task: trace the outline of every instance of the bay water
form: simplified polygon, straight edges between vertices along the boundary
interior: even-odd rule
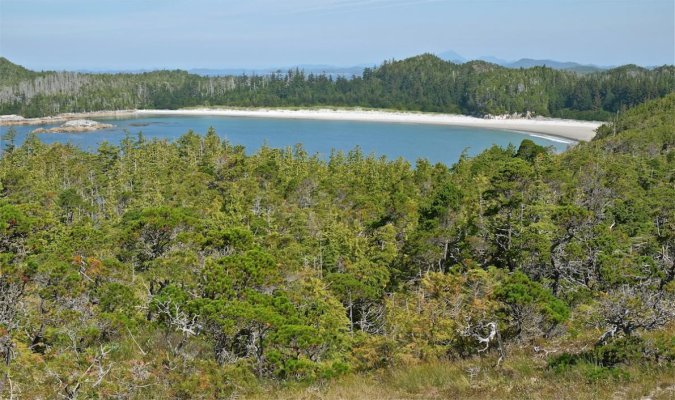
[[[102,142],[118,145],[128,134],[135,138],[140,131],[147,140],[155,139],[173,141],[190,130],[202,135],[212,126],[219,136],[234,145],[244,145],[249,155],[264,145],[275,148],[285,148],[301,144],[309,154],[327,158],[333,149],[348,152],[358,146],[365,153],[395,159],[401,157],[414,164],[417,159],[424,158],[434,163],[439,162],[452,166],[464,152],[469,156],[473,156],[494,145],[505,147],[511,144],[517,147],[523,139],[527,138],[542,146],[552,147],[554,152],[560,152],[573,145],[574,141],[518,132],[469,127],[417,124],[352,121],[339,121],[218,116],[188,116],[146,115],[139,117],[114,119],[108,118],[93,118],[100,122],[113,124],[115,128],[83,133],[54,133],[38,134],[39,139],[46,143],[69,143],[88,151],[95,151]],[[61,124],[46,125],[16,126],[17,136],[16,143],[21,144],[29,132],[38,128],[50,128]],[[3,134],[10,128],[3,126],[0,130]]]

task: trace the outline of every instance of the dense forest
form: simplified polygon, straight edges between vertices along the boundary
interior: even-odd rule
[[[649,70],[633,65],[583,75],[544,67],[511,69],[480,61],[456,64],[426,54],[404,60],[387,62],[376,68],[366,68],[362,76],[332,78],[326,75],[307,74],[299,70],[262,76],[203,77],[182,71],[161,71],[136,74],[91,74],[68,72],[33,72],[0,58],[0,114],[19,114],[26,117],[44,116],[67,112],[131,109],[172,109],[194,106],[294,107],[332,106],[337,107],[363,107],[432,112],[459,113],[479,116],[530,112],[536,115],[583,119],[609,120],[619,111],[675,91],[675,66],[664,66]]]
[[[517,147],[489,149],[474,158],[464,157],[453,166],[379,158],[356,149],[322,160],[298,147],[285,149],[263,148],[251,156],[210,131],[201,136],[190,131],[174,143],[128,136],[119,146],[102,143],[97,152],[87,153],[71,145],[41,143],[34,134],[16,148],[11,130],[4,135],[0,175],[0,398],[233,398],[237,397],[344,398],[331,382],[350,388],[349,395],[400,398],[618,398],[672,396],[675,353],[675,93],[622,112],[614,124],[601,127],[596,139],[556,155],[526,139]],[[109,76],[46,73],[23,81],[29,72],[1,75],[23,90],[26,107],[17,112],[40,114],[42,105],[60,105],[49,112],[117,106],[185,106],[142,93],[163,87],[168,99],[188,99],[171,90],[211,91],[219,103],[239,95],[255,104],[273,104],[278,88],[288,88],[286,102],[319,94],[319,86],[334,94],[369,93],[368,102],[387,98],[391,103],[370,105],[406,107],[410,99],[420,99],[420,110],[493,111],[490,100],[514,90],[502,112],[523,107],[545,113],[532,104],[569,106],[565,96],[550,98],[548,81],[575,90],[635,90],[635,96],[602,96],[590,105],[611,110],[672,89],[672,68],[646,71],[628,67],[584,78],[543,68],[511,71],[480,63],[457,66],[426,56],[383,66],[358,79],[332,82],[293,74],[290,78],[198,78],[179,72]],[[459,103],[425,91],[440,79],[445,89],[460,83],[476,87]],[[232,90],[205,86],[212,82],[232,82]],[[426,74],[427,65],[456,73]],[[399,80],[411,69],[419,68],[413,79]],[[405,87],[398,97],[377,97]],[[93,93],[118,86],[99,99]],[[261,86],[244,92],[241,87],[251,83]]]

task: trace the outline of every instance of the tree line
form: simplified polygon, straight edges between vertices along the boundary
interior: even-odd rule
[[[89,74],[69,72],[33,72],[0,58],[0,114],[19,114],[29,118],[71,112],[129,109],[172,109],[196,106],[267,107],[310,107],[319,106],[362,107],[431,112],[458,113],[480,116],[518,113],[567,118],[609,120],[618,112],[648,100],[662,97],[675,90],[675,67],[669,66],[647,69],[631,65],[585,75],[543,67],[523,69],[510,69],[481,61],[474,61],[459,65],[426,54],[401,61],[388,61],[376,68],[366,68],[362,75],[349,78],[317,74],[305,74],[301,69],[261,76],[204,77],[181,71],[160,71],[137,74]]]

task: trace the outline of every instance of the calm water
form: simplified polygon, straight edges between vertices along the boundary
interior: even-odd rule
[[[524,138],[531,138],[535,143],[545,146],[552,146],[558,152],[565,150],[571,142],[527,135],[523,133],[451,126],[371,122],[334,121],[211,116],[146,116],[139,118],[111,119],[95,119],[99,121],[114,124],[116,128],[86,133],[39,134],[39,138],[46,143],[60,142],[72,144],[89,151],[96,151],[99,144],[105,141],[116,144],[125,137],[126,131],[135,136],[140,130],[147,139],[176,139],[191,129],[196,133],[204,134],[212,125],[221,138],[226,139],[231,143],[245,146],[250,154],[265,144],[271,147],[283,148],[301,143],[310,154],[318,153],[322,157],[329,155],[332,149],[348,151],[359,145],[365,154],[384,155],[391,159],[402,157],[414,163],[417,158],[425,158],[433,162],[442,162],[450,165],[458,160],[464,150],[470,155],[475,155],[493,145],[506,146],[511,143],[517,146]],[[57,125],[15,126],[18,134],[17,143],[21,144],[29,132],[40,127],[49,128]],[[9,127],[0,127],[3,134]]]

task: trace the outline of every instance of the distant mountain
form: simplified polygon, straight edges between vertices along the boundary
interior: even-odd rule
[[[552,69],[565,70],[581,73],[589,73],[601,71],[607,69],[593,65],[585,65],[574,62],[562,62],[544,59],[544,60],[524,58],[517,61],[505,64],[499,64],[508,68],[529,68],[537,66],[546,66],[552,68]]]
[[[459,54],[452,50],[450,50],[437,54],[437,56],[443,60],[448,61],[459,64],[466,62],[468,60]]]
[[[495,64],[502,66],[507,66],[510,62],[506,60],[502,59],[492,56],[482,56],[477,59],[480,60]]]
[[[298,66],[258,68],[192,68],[186,71],[192,74],[208,77],[221,76],[239,76],[244,75],[251,76],[255,75],[260,76],[270,75],[276,73],[285,73],[289,71],[298,69],[302,71],[306,74],[324,74],[334,77],[338,76],[351,77],[354,75],[361,76],[366,65],[344,67],[325,65],[302,64]],[[96,74],[115,74],[119,73],[132,74],[137,74],[162,70],[160,67],[153,69],[78,69],[74,72]]]
[[[346,77],[351,77],[355,75],[360,76],[366,67],[362,65],[346,67],[342,67],[329,65],[301,64],[301,65],[285,67],[261,68],[256,69],[252,68],[238,68],[216,69],[199,68],[191,69],[188,72],[198,75],[205,76],[226,76],[253,75],[262,76],[277,73],[286,73],[287,71],[297,69],[302,71],[306,74],[323,74],[335,77],[339,76]]]
[[[484,61],[489,63],[496,64],[502,66],[509,63],[509,61],[490,56],[485,56],[479,57],[475,59],[471,59],[467,58],[452,50],[449,50],[436,54],[440,59],[458,64],[462,64],[471,61]]]
[[[155,71],[162,70],[162,68],[152,68],[146,69],[148,68],[136,69],[88,69],[75,69],[74,72],[82,73],[87,74],[138,74],[147,73]]]
[[[535,59],[525,58],[515,61],[509,61],[492,56],[481,56],[476,59],[508,68],[516,69],[521,68],[529,68],[539,66],[546,66],[553,69],[571,71],[583,74],[602,71],[610,68],[600,67],[593,65],[586,65],[574,62],[563,62],[545,59]],[[470,61],[453,50],[449,50],[437,54],[438,57],[446,61],[449,61],[460,64]]]

